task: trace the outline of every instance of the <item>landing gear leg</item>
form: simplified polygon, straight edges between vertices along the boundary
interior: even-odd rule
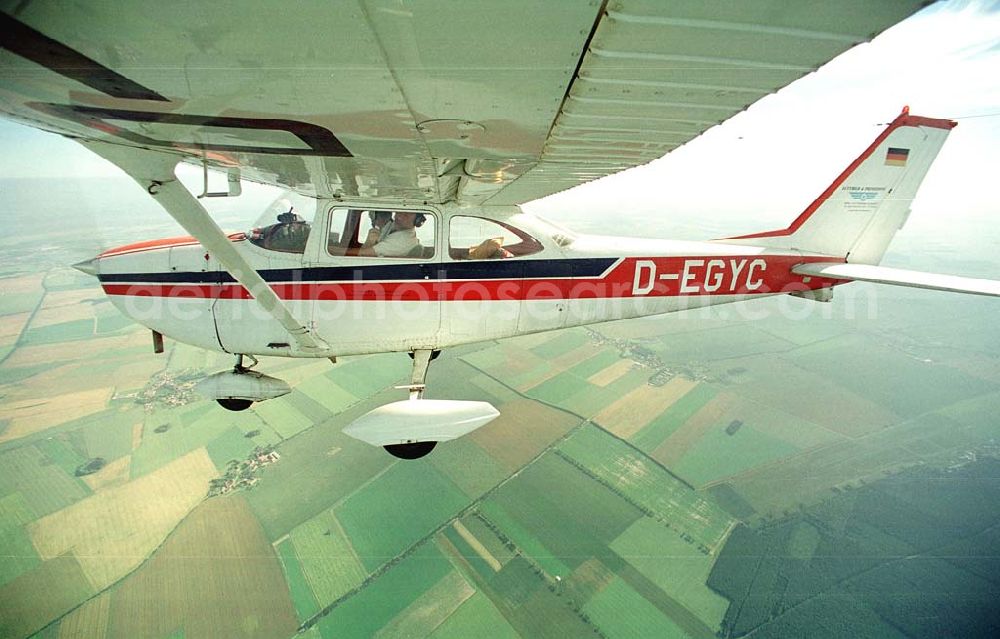
[[[242,411],[247,409],[252,405],[253,401],[248,399],[234,398],[217,398],[217,403],[224,408],[231,411]],[[249,372],[251,368],[257,365],[258,360],[251,355],[246,356],[253,360],[249,367],[244,366],[244,354],[237,354],[233,372],[239,374],[243,374]]]
[[[407,387],[402,387],[409,389],[411,400],[417,400],[422,399],[423,393],[426,387],[426,375],[431,361],[436,358],[440,351],[422,350],[416,350],[411,353],[413,361],[413,366],[411,376],[411,384]]]
[[[440,351],[424,350],[416,350],[410,354],[413,361],[410,385],[398,387],[409,390],[409,399],[414,402],[422,399],[426,384],[426,377],[430,362],[437,357]],[[411,460],[420,458],[430,453],[436,445],[437,441],[419,441],[398,444],[384,445],[385,450],[397,458]]]

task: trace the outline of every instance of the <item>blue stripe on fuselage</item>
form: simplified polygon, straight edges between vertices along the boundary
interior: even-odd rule
[[[435,262],[357,266],[319,267],[259,270],[259,274],[266,282],[336,282],[439,280],[479,280],[577,278],[598,277],[614,264],[617,258],[582,258],[578,259],[526,260],[499,260],[439,263]],[[236,283],[235,277],[225,271],[209,272],[185,272],[98,274],[101,283],[152,283],[217,284]]]

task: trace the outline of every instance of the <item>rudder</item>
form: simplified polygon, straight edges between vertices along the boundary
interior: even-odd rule
[[[909,213],[912,200],[950,131],[958,123],[945,119],[934,119],[911,115],[906,108],[855,161],[786,229],[729,238],[725,242],[784,248],[841,257],[852,263],[878,264],[894,235],[903,225]]]

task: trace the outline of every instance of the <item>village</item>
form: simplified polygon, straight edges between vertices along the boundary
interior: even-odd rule
[[[265,466],[277,462],[280,458],[280,454],[269,447],[259,447],[254,449],[249,458],[241,461],[231,460],[223,477],[214,479],[210,482],[208,497],[223,495],[244,488],[251,488],[259,482],[258,474]]]

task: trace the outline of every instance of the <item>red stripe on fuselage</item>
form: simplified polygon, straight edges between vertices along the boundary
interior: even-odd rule
[[[281,299],[325,301],[496,301],[688,296],[701,295],[755,295],[821,288],[843,282],[793,274],[790,268],[803,262],[830,261],[830,257],[803,257],[795,255],[766,256],[738,255],[728,256],[626,258],[604,276],[597,278],[457,280],[421,280],[374,282],[357,281],[321,282],[277,282],[270,285]],[[108,283],[103,288],[108,295],[201,299],[251,299],[250,294],[238,283],[216,284],[184,284]]]
[[[188,236],[180,236],[182,237],[165,238],[134,243],[121,246],[106,250],[97,257],[104,258],[159,249],[198,245],[199,243],[194,237]],[[246,236],[245,233],[240,232],[227,235],[228,239],[234,242],[244,240]]]

